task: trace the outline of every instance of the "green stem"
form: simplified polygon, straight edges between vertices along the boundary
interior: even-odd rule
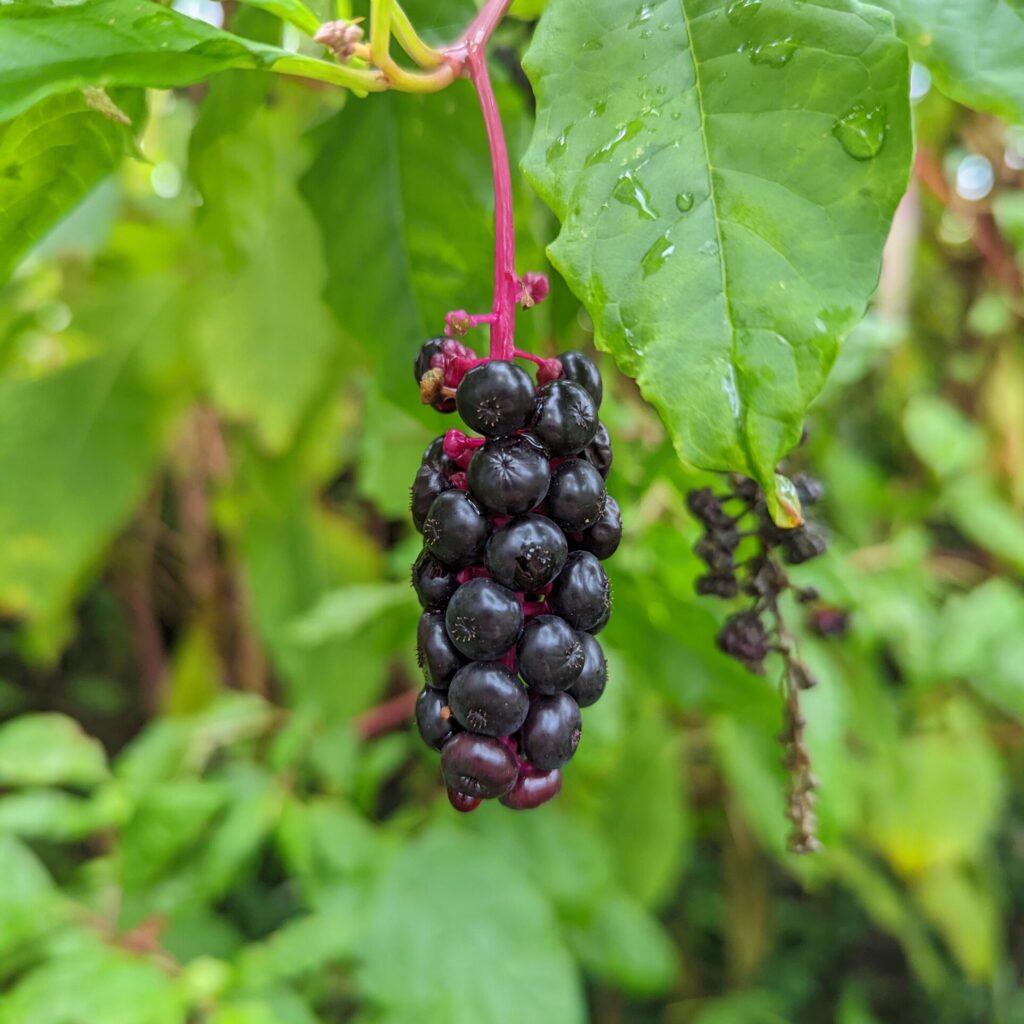
[[[390,60],[390,45],[392,14],[394,0],[371,0],[369,32],[372,62],[384,71]]]
[[[407,55],[421,67],[427,69],[439,68],[444,62],[444,58],[441,52],[428,44],[420,37],[408,16],[398,2],[394,2],[392,13],[392,29],[395,37]]]

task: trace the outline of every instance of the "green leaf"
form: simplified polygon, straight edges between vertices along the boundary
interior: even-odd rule
[[[266,221],[249,238],[250,249],[243,255],[244,263],[233,273],[212,274],[197,331],[197,342],[208,385],[219,407],[229,416],[253,423],[267,449],[280,453],[290,445],[310,403],[337,374],[330,364],[339,351],[337,328],[320,295],[325,279],[318,229],[308,209],[299,199],[286,169],[278,165]]]
[[[999,910],[994,892],[985,875],[975,880],[961,869],[945,866],[930,870],[914,884],[914,894],[927,916],[933,921],[968,976],[977,981],[991,981],[999,964],[1001,951]]]
[[[168,312],[174,291],[161,281],[130,281],[121,276],[119,289],[83,312],[78,324],[99,354],[38,378],[0,380],[0,537],[0,608],[10,614],[51,621],[60,616],[147,488],[188,390],[177,368],[163,363],[176,357],[178,320]]]
[[[877,280],[882,246],[908,174],[911,149],[907,54],[884,13],[853,0],[809,4],[793,0],[662,0],[625,12],[617,0],[551,0],[525,61],[538,98],[537,130],[523,166],[563,225],[549,255],[593,316],[599,347],[611,352],[660,412],[682,458],[706,468],[747,472],[774,494],[776,462],[799,440],[806,409],[823,385],[841,337],[860,317]]]
[[[398,610],[418,609],[413,591],[407,584],[379,583],[347,587],[324,594],[312,609],[295,621],[292,627],[292,634],[296,643],[302,646],[315,647],[328,641],[349,638],[358,634],[370,623],[385,614],[393,614]]]
[[[999,492],[990,478],[979,473],[970,473],[948,486],[943,495],[944,502],[959,529],[982,548],[991,552],[1019,572],[1024,572],[1024,525],[1019,512]]]
[[[106,755],[100,742],[87,736],[78,723],[64,715],[49,713],[23,715],[0,727],[0,786],[47,786],[64,785],[90,787],[108,778]]]
[[[0,1018],[6,1024],[70,1024],[74,1022],[103,1022],[107,1024],[184,1024],[188,1015],[183,993],[164,969],[155,962],[100,941],[94,932],[83,929],[73,940],[63,944],[58,955],[24,977],[5,995]]]
[[[341,66],[238,37],[147,0],[84,0],[71,4],[50,0],[18,0],[0,12],[0,51],[6,56],[0,71],[0,120],[7,120],[46,97],[91,85],[124,85],[159,88],[190,85],[230,68],[275,70],[358,88],[361,75]]]
[[[380,879],[372,895],[368,913],[369,926],[360,950],[364,960],[357,976],[364,995],[386,1019],[436,1024],[517,1024],[525,1020],[577,1024],[585,1019],[584,1005],[572,961],[558,937],[549,908],[513,860],[508,860],[498,846],[447,827],[433,829],[406,847]]]
[[[1024,597],[1010,581],[992,579],[966,594],[952,596],[943,609],[936,658],[938,670],[945,675],[967,679],[977,692],[1007,713],[1024,721]]]
[[[951,476],[975,468],[984,457],[985,439],[982,429],[965,416],[953,405],[934,395],[922,394],[911,400],[904,412],[903,425],[910,445],[919,458],[939,477]]]
[[[314,36],[320,26],[320,21],[311,9],[301,0],[241,0],[247,5],[269,12],[282,20],[295,26],[310,36]]]
[[[12,836],[2,835],[0,839],[0,861],[4,866],[5,884],[0,889],[0,921],[4,922],[0,935],[0,979],[16,964],[19,950],[23,951],[31,942],[51,936],[61,921],[68,917],[67,907],[57,891],[44,866],[26,846]]]
[[[125,125],[102,115],[79,92],[47,99],[0,127],[0,281],[15,267],[17,260],[69,211],[134,148],[133,129],[145,108],[140,94],[118,95],[118,102],[129,109],[133,124]]]
[[[952,4],[941,0],[879,0],[879,5],[896,15],[898,30],[909,46],[914,59],[928,66],[941,90],[954,99],[973,108],[997,114],[1010,120],[1024,121],[1024,62],[1019,58],[1024,47],[1024,9],[1018,0],[971,0]]]
[[[678,970],[677,957],[670,938],[654,917],[649,914],[636,902],[624,896],[612,894],[600,901],[586,923],[569,928],[571,946],[587,970],[637,996],[651,996],[664,992],[672,985]]]
[[[81,799],[61,791],[46,789],[25,790],[0,798],[0,833],[8,833],[28,839],[46,840],[50,842],[69,842],[83,839],[97,832],[121,824],[128,810],[124,796],[116,787],[99,788],[89,799]]]

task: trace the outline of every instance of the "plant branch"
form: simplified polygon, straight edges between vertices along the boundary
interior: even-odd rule
[[[496,359],[511,360],[514,353],[515,312],[518,288],[515,272],[515,242],[511,174],[506,143],[499,111],[487,69],[485,52],[482,45],[471,45],[467,60],[470,76],[478,95],[486,127],[491,158],[495,200],[495,238],[493,320],[490,326],[490,357]]]
[[[355,727],[360,737],[366,741],[405,728],[414,712],[418,693],[414,689],[402,693],[370,709],[355,719]]]
[[[441,51],[432,47],[423,40],[416,31],[410,19],[399,3],[395,2],[392,8],[392,31],[399,44],[409,57],[424,69],[435,69],[445,64],[445,58]]]

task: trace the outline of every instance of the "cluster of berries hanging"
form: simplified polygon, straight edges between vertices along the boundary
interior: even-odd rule
[[[412,487],[411,513],[424,547],[413,568],[412,582],[424,610],[418,627],[418,656],[427,683],[418,698],[416,717],[422,740],[441,752],[441,769],[452,805],[460,811],[473,811],[483,799],[497,798],[513,810],[537,807],[560,792],[561,769],[575,753],[582,729],[581,711],[602,696],[607,680],[607,663],[595,635],[608,623],[611,607],[609,582],[600,561],[614,554],[621,537],[620,509],[604,488],[612,457],[608,433],[598,416],[604,385],[592,360],[574,351],[546,361],[516,350],[515,355],[538,364],[537,382],[511,360],[481,359],[455,337],[440,337],[425,342],[413,367],[423,400],[442,413],[456,411],[475,436],[453,429],[433,441],[426,451]],[[472,325],[452,316],[448,328],[461,331]]]
[[[810,627],[820,620],[834,633],[845,627],[845,613],[822,605],[816,589],[795,586],[789,578],[784,565],[799,565],[825,553],[828,543],[821,525],[811,522],[794,529],[781,529],[771,519],[763,493],[753,480],[732,474],[729,491],[716,495],[709,487],[689,492],[687,506],[705,529],[694,550],[709,570],[696,580],[697,593],[728,599],[746,596],[750,605],[728,617],[716,637],[719,648],[757,674],[764,675],[766,658],[774,652],[782,658],[785,699],[785,722],[781,738],[785,751],[784,762],[790,777],[788,816],[792,825],[789,848],[795,852],[810,852],[819,848],[813,809],[817,784],[804,740],[805,720],[799,705],[799,693],[816,685],[815,677],[800,659],[786,628],[778,601],[786,590],[792,591],[798,601],[811,609]],[[803,507],[811,506],[822,498],[821,483],[804,473],[792,478]],[[815,631],[827,632],[819,625]]]

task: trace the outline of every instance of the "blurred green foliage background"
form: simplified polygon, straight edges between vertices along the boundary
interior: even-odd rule
[[[627,538],[610,567],[617,606],[605,635],[612,676],[556,803],[522,816],[493,805],[460,819],[445,801],[435,761],[407,728],[374,736],[367,712],[415,686],[415,600],[406,577],[419,545],[406,514],[407,489],[426,444],[449,423],[418,407],[410,360],[449,308],[489,305],[492,200],[483,131],[468,84],[433,97],[380,96],[366,102],[254,73],[232,72],[187,91],[114,96],[146,124],[138,141],[114,132],[112,154],[131,153],[25,261],[0,294],[0,1023],[10,1024],[312,1024],[319,1022],[692,1024],[1024,1022],[1024,589],[1023,133],[947,101],[917,76],[918,177],[897,215],[874,308],[849,340],[792,465],[824,479],[831,554],[793,574],[851,616],[848,636],[823,638],[799,606],[787,611],[820,684],[803,700],[820,792],[821,854],[788,855],[777,680],[750,676],[713,645],[726,603],[694,597],[696,524],[682,499],[710,478],[681,466],[653,414],[607,360],[605,415],[618,448],[610,485],[622,505]],[[550,301],[521,317],[520,343],[546,355],[589,342],[589,322],[556,274]],[[498,38],[499,95],[517,155],[530,135],[530,99],[514,69],[530,27],[514,22]],[[519,180],[520,269],[541,269],[555,223]],[[274,31],[269,17],[245,8],[232,28],[254,36]],[[409,7],[446,37],[454,26],[425,3]],[[970,167],[990,174],[989,190],[971,189]]]

